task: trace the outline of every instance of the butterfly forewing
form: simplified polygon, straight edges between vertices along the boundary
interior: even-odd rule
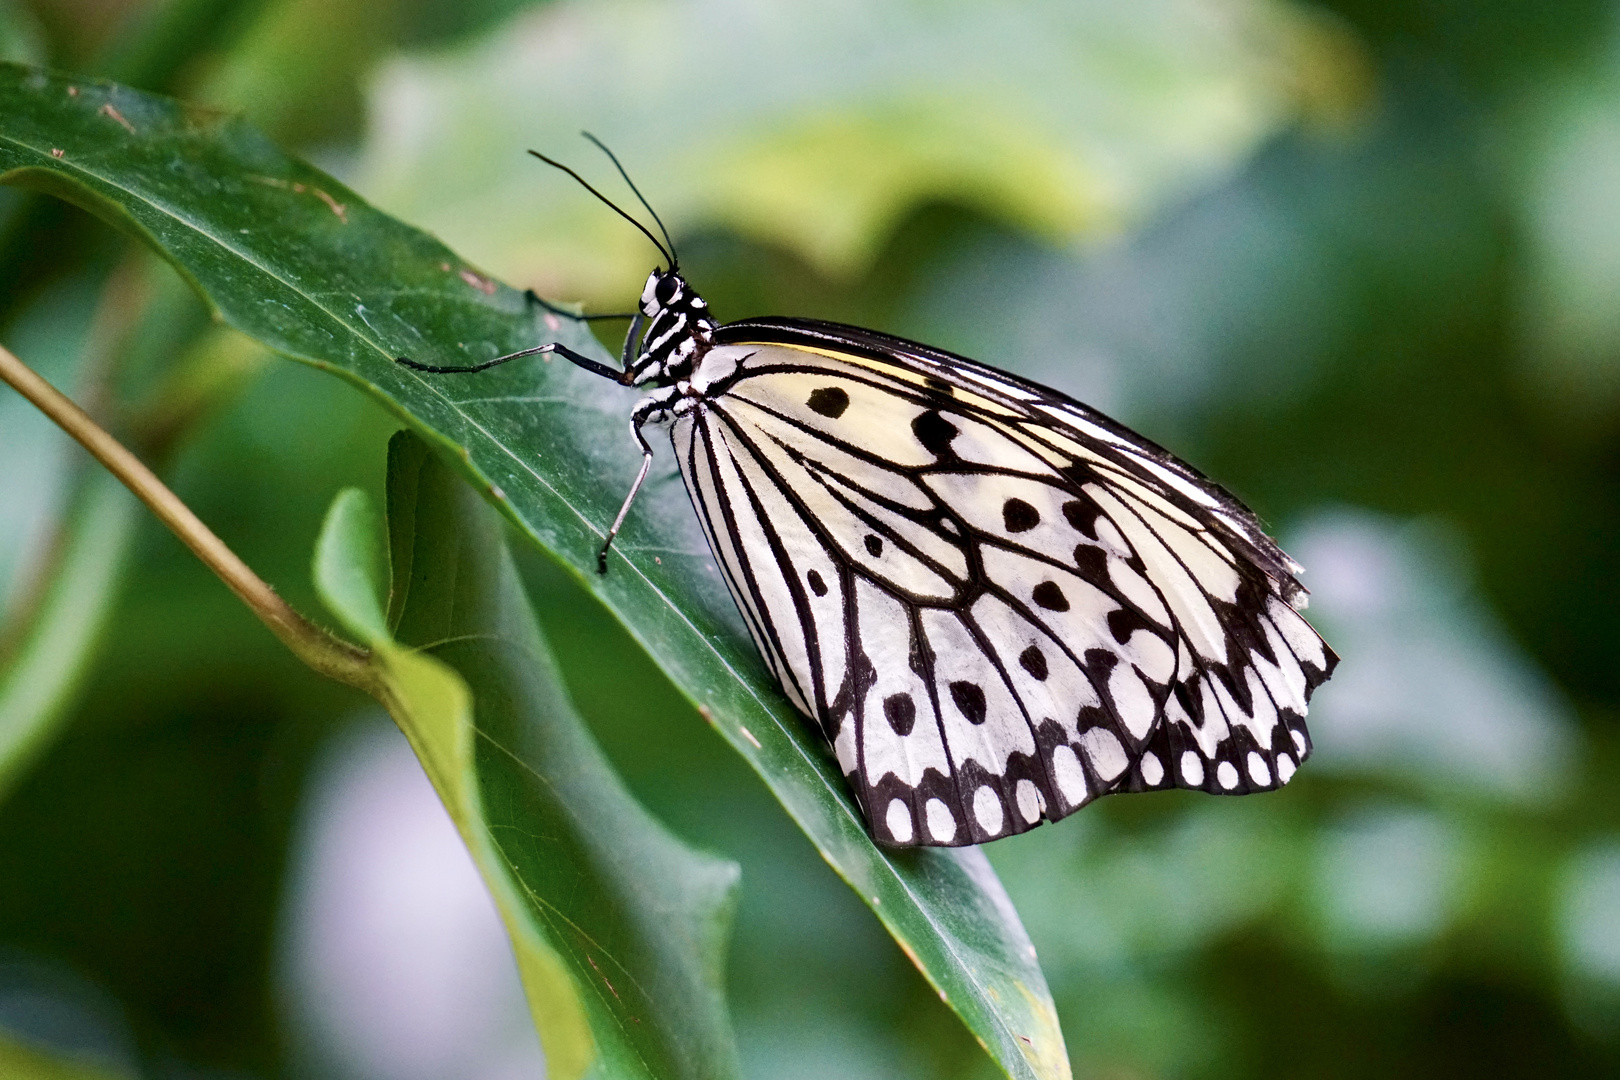
[[[1163,450],[1063,396],[954,356],[861,330],[770,319],[724,326],[716,353],[727,373],[672,429],[681,468],[723,573],[763,654],[795,704],[821,723],[878,839],[893,844],[967,844],[1020,832],[1114,791],[1187,787],[1229,794],[1266,789],[1286,782],[1310,748],[1303,722],[1309,692],[1328,676],[1335,659],[1287,600],[1298,592],[1292,565],[1237,500]]]

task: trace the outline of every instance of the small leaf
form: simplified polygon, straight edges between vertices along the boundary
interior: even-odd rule
[[[773,685],[725,589],[669,456],[664,457],[628,520],[606,577],[594,573],[595,553],[639,462],[624,429],[633,394],[563,362],[526,361],[465,377],[424,375],[392,362],[402,353],[430,363],[466,364],[550,340],[610,360],[583,325],[547,313],[535,318],[518,294],[469,265],[431,237],[383,215],[331,178],[275,149],[245,123],[119,87],[0,66],[0,181],[52,191],[149,243],[171,261],[228,323],[287,355],[340,375],[377,397],[493,501],[523,533],[567,566],[615,614],[720,734],[754,768],[835,871],[849,883],[1003,1070],[1016,1077],[1065,1078],[1069,1071],[1051,1000],[1027,936],[982,853],[962,848],[889,854],[874,846],[827,746]],[[411,624],[412,596],[396,602],[402,580],[412,592],[422,576],[420,544],[402,552],[395,523],[390,620]],[[442,774],[453,775],[465,750],[439,726],[422,728],[417,748]],[[439,693],[425,675],[421,693]]]
[[[398,581],[400,640],[425,647],[419,652],[389,637],[380,604],[382,534],[365,493],[349,489],[335,499],[317,547],[316,581],[323,598],[346,625],[367,636],[388,685],[391,712],[414,746],[491,890],[511,938],[553,1077],[578,1077],[597,1061],[595,1076],[721,1079],[738,1075],[723,993],[723,962],[738,871],[731,862],[691,850],[663,829],[627,793],[572,709],[506,550],[497,516],[416,437],[401,433],[390,446],[389,511],[393,549],[408,553],[409,576]]]
[[[313,578],[332,611],[344,620],[345,628],[370,646],[389,638],[389,628],[383,601],[388,594],[388,568],[384,558],[382,523],[365,492],[351,487],[340,492],[330,506],[317,541],[313,563]]]

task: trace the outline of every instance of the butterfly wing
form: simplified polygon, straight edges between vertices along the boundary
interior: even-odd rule
[[[1236,500],[1158,447],[1053,391],[912,343],[830,324],[771,320],[725,326],[715,366],[729,374],[673,426],[680,466],[716,556],[760,650],[794,704],[821,723],[878,839],[891,844],[974,844],[1055,820],[1104,793],[1181,786],[1234,794],[1278,786],[1310,750],[1303,719],[1310,690],[1326,678],[1335,659],[1291,605],[1295,568]]]

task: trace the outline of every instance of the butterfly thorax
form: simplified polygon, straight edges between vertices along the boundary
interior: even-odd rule
[[[709,313],[706,301],[696,293],[676,270],[655,270],[650,274],[639,303],[641,316],[645,322],[637,355],[626,374],[624,381],[633,385],[650,384],[661,387],[675,386],[689,381],[702,358],[713,345],[713,334],[719,325]]]

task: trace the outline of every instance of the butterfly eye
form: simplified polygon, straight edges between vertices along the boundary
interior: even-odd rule
[[[657,280],[655,292],[657,301],[660,306],[669,306],[679,293],[679,286],[672,274]]]

